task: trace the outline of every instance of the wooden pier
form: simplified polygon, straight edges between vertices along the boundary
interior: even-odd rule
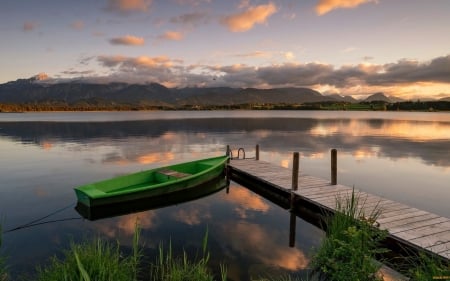
[[[338,196],[342,198],[352,194],[353,188],[337,184],[336,166],[336,151],[332,150],[331,180],[322,179],[298,172],[298,155],[293,157],[293,170],[259,160],[259,147],[257,147],[257,157],[253,159],[234,159],[228,164],[227,171],[229,178],[243,184],[257,185],[271,193],[275,194],[273,197],[275,201],[294,202],[294,204],[306,204],[313,207],[318,211],[335,212],[336,200]],[[381,209],[381,214],[378,218],[376,223],[380,228],[388,231],[388,239],[393,241],[402,247],[427,252],[440,258],[449,263],[450,255],[450,219],[400,203],[354,189],[360,197],[360,206],[365,214],[369,215],[375,208]]]

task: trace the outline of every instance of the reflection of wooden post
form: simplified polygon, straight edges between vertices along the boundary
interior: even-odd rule
[[[259,144],[257,144],[255,150],[255,160],[259,160]]]
[[[337,151],[336,149],[332,149],[331,152],[331,184],[333,185],[337,185]]]
[[[298,184],[299,166],[299,152],[294,152],[293,155],[293,160],[292,179],[292,190],[297,190],[298,188]]]
[[[290,214],[290,218],[289,235],[289,247],[295,247],[295,243],[296,229],[296,216],[292,211]]]
[[[299,166],[299,152],[294,152],[293,155],[293,159],[292,178],[292,186],[290,200],[290,206],[291,212],[294,208],[294,205],[296,196],[294,192],[294,191],[298,190],[298,186]]]

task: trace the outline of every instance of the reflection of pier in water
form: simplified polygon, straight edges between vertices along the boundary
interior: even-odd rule
[[[231,180],[236,181],[284,208],[290,209],[304,219],[320,227],[321,214],[334,214],[336,206],[336,198],[351,195],[353,188],[337,184],[336,179],[336,152],[332,150],[331,182],[327,180],[310,176],[302,173],[298,173],[298,154],[294,153],[294,166],[292,170],[263,161],[259,161],[259,148],[257,145],[255,159],[232,159],[228,165],[227,175]],[[424,251],[449,263],[450,255],[450,219],[405,205],[391,200],[360,191],[356,191],[363,201],[360,205],[365,214],[369,214],[376,208],[381,209],[381,214],[377,220],[380,228],[385,229],[389,232],[386,242],[389,247],[399,252],[405,251],[412,252]],[[291,216],[289,245],[293,245],[295,238],[295,217]]]

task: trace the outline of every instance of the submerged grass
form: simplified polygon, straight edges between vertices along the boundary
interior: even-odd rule
[[[313,276],[320,280],[340,281],[347,280],[374,281],[383,279],[376,274],[382,265],[375,261],[375,256],[388,250],[381,248],[381,242],[386,236],[388,232],[380,230],[373,225],[380,214],[380,210],[377,205],[370,214],[366,215],[363,210],[364,202],[360,196],[353,190],[351,196],[343,198],[338,196],[336,199],[336,211],[334,215],[326,221],[326,226],[327,236],[323,242],[317,253],[313,258],[311,263],[313,270]]]

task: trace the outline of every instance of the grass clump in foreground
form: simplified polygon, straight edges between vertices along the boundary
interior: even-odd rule
[[[97,239],[92,242],[87,242],[79,244],[72,243],[70,249],[65,251],[63,260],[53,257],[49,266],[37,269],[38,273],[37,281],[95,281],[107,280],[124,281],[132,281],[137,280],[138,267],[140,259],[140,252],[137,247],[138,243],[139,231],[136,230],[133,241],[133,252],[132,256],[126,257],[122,257],[118,244],[113,244]]]
[[[191,261],[184,250],[182,257],[173,257],[171,243],[169,245],[169,249],[166,251],[161,243],[159,247],[159,255],[156,262],[151,267],[151,280],[156,281],[162,280],[173,281],[214,281],[214,276],[210,272],[207,265],[210,257],[209,252],[207,252],[207,245],[208,233],[207,231],[203,239],[202,250],[202,256],[196,260]],[[224,265],[220,265],[221,279],[219,280],[225,281],[227,273]]]
[[[72,243],[70,249],[64,252],[64,259],[52,258],[50,265],[44,268],[38,268],[38,272],[37,281],[130,281],[146,280],[187,281],[211,281],[215,280],[213,275],[208,268],[209,254],[206,249],[207,239],[207,232],[203,241],[203,253],[201,258],[194,262],[190,260],[185,251],[181,258],[173,257],[171,246],[165,252],[161,243],[159,247],[159,256],[156,261],[150,265],[150,280],[142,277],[146,267],[142,263],[142,255],[139,246],[139,230],[137,226],[133,240],[133,252],[131,256],[126,257],[122,256],[118,244],[111,244],[98,239],[93,242],[77,244]],[[221,265],[220,268],[222,281],[226,280],[226,271],[225,266]]]
[[[353,191],[350,197],[343,198],[339,197],[336,200],[336,211],[334,215],[326,221],[326,226],[327,236],[311,262],[313,275],[320,280],[339,281],[347,280],[360,281],[377,281],[383,279],[377,273],[381,266],[375,259],[376,255],[388,251],[381,247],[381,242],[387,235],[387,231],[382,231],[375,227],[373,225],[380,214],[380,209],[376,206],[369,216],[365,215],[363,210],[364,202],[361,202],[360,196]]]
[[[441,260],[435,257],[432,257],[424,253],[420,253],[417,255],[413,255],[412,257],[408,257],[406,261],[406,268],[400,271],[405,275],[411,278],[411,280],[418,281],[441,280],[446,280],[450,279],[450,266],[448,263],[447,265]]]

